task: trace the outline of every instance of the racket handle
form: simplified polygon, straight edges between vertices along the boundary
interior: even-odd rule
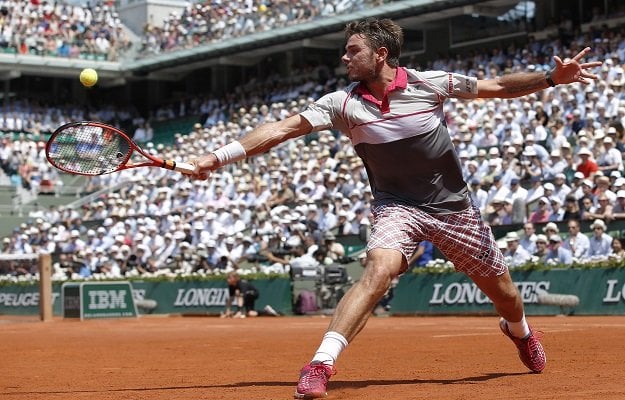
[[[193,174],[195,171],[195,167],[193,164],[182,162],[176,162],[174,168],[174,170],[185,174]]]
[[[195,171],[195,167],[193,164],[181,162],[177,162],[172,160],[164,160],[162,163],[161,167],[168,169],[173,170],[180,172],[184,174],[193,174]]]

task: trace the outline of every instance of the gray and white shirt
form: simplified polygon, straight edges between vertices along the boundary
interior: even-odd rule
[[[439,71],[420,72],[413,69],[398,68],[395,80],[381,101],[377,99],[359,82],[352,83],[344,89],[325,95],[300,114],[310,122],[314,130],[335,129],[350,137],[356,151],[364,163],[370,182],[374,199],[372,205],[395,203],[407,204],[435,214],[446,214],[465,210],[470,204],[467,186],[463,179],[460,163],[447,130],[443,108],[444,101],[449,97],[470,99],[477,97],[477,79],[458,74]]]

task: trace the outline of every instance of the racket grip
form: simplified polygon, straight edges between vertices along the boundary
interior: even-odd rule
[[[195,167],[193,164],[182,162],[177,162],[174,169],[179,172],[187,174],[193,174],[195,171]]]

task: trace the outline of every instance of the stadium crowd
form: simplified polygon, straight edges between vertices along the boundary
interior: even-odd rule
[[[44,250],[64,254],[55,266],[55,277],[102,275],[115,276],[173,271],[190,273],[229,270],[247,262],[263,272],[283,272],[290,263],[331,263],[345,256],[345,250],[336,245],[336,236],[367,233],[371,195],[364,167],[347,138],[328,130],[286,143],[268,153],[224,168],[205,181],[191,181],[182,175],[155,168],[129,170],[90,179],[90,190],[121,185],[121,190],[108,191],[81,207],[55,207],[31,214],[32,222],[23,224],[3,240],[2,253],[21,254]],[[524,234],[510,233],[500,242],[512,267],[531,260],[561,264],[623,256],[621,238],[611,238],[607,229],[613,220],[625,218],[625,180],[622,155],[625,148],[625,92],[624,88],[625,38],[623,30],[599,30],[575,37],[565,51],[557,41],[531,42],[524,48],[511,48],[460,58],[435,60],[429,67],[486,77],[517,70],[546,70],[550,54],[557,48],[562,58],[574,53],[589,40],[593,43],[594,58],[604,60],[599,80],[586,87],[579,85],[557,86],[520,99],[500,100],[449,101],[446,106],[447,124],[462,165],[473,201],[491,226],[524,223]],[[252,82],[233,91],[240,96],[196,102],[194,107],[204,106],[201,120],[189,134],[176,134],[174,146],[147,143],[147,148],[167,158],[183,160],[189,155],[222,145],[246,133],[259,123],[284,118],[305,108],[321,92],[342,87],[347,81],[329,74],[324,84],[305,80]],[[4,171],[9,164],[21,176],[25,165],[29,165],[29,182],[36,188],[50,171],[41,146],[32,141],[6,138],[1,142],[0,159]],[[29,274],[18,263],[2,263],[2,273],[14,275]],[[593,234],[589,237],[579,232],[579,222],[592,221]],[[558,233],[558,221],[568,222],[569,234]],[[534,224],[545,225],[542,232],[535,232]],[[325,75],[320,67],[309,74]],[[275,89],[262,95],[268,86]]]
[[[171,12],[168,18],[163,21],[161,26],[149,23],[145,26],[139,54],[144,56],[194,47],[199,45],[242,36],[306,22],[319,18],[325,18],[382,5],[389,0],[341,0],[337,1],[323,0],[304,1],[296,0],[286,1],[278,0],[256,1],[244,1],[225,0],[221,1],[205,1],[197,3],[190,3],[180,12]]]
[[[61,2],[45,2],[22,0],[5,0],[0,5],[0,47],[6,53],[117,61],[134,46],[141,57],[190,47],[309,21],[319,17],[327,17],[359,10],[383,4],[386,0],[342,0],[338,2],[324,0],[308,1],[209,1],[187,4],[181,12],[171,12],[169,16],[158,24],[147,23],[139,43],[132,43],[131,38],[118,13],[114,3],[108,1],[80,4]]]
[[[53,56],[73,58],[81,57],[114,61],[131,46],[130,40],[113,5],[109,2],[86,3],[86,5],[72,4],[64,2],[45,2],[22,0],[5,0],[0,5],[0,19],[1,23],[0,46],[6,52],[44,56]]]

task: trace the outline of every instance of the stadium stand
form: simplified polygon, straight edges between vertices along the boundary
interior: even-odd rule
[[[364,167],[347,140],[331,130],[286,144],[266,154],[224,169],[205,182],[191,182],[178,175],[155,169],[131,170],[72,183],[47,165],[41,146],[46,133],[65,121],[92,118],[126,125],[147,148],[169,158],[184,160],[186,156],[214,148],[246,133],[259,123],[281,119],[301,110],[322,93],[343,87],[348,82],[333,70],[318,66],[295,71],[290,75],[268,74],[233,87],[230,96],[183,96],[152,109],[148,118],[141,117],[137,111],[111,105],[87,110],[81,106],[41,106],[19,99],[6,103],[2,110],[3,139],[0,143],[1,182],[11,196],[22,192],[21,202],[43,201],[46,197],[69,196],[78,200],[62,204],[55,202],[29,210],[27,217],[3,238],[3,253],[18,254],[44,250],[63,255],[55,265],[55,278],[62,279],[98,274],[110,277],[220,271],[240,267],[267,272],[284,272],[283,263],[268,262],[267,250],[274,256],[292,255],[295,247],[305,244],[311,256],[324,245],[323,238],[328,231],[347,241],[367,236],[370,193]],[[519,70],[544,70],[550,68],[550,53],[562,50],[562,40],[566,37],[570,54],[592,41],[595,58],[605,60],[598,82],[588,87],[578,86],[556,87],[522,99],[462,102],[450,101],[446,107],[448,128],[456,146],[472,196],[498,239],[529,221],[535,222],[538,232],[552,222],[563,232],[569,218],[579,218],[585,231],[598,220],[604,221],[611,236],[621,238],[625,225],[625,171],[621,160],[625,145],[625,33],[621,25],[609,30],[601,19],[580,29],[565,22],[558,26],[556,38],[538,31],[526,44],[499,48],[487,53],[474,50],[460,57],[441,57],[428,62],[411,56],[408,65],[417,68],[439,69],[486,77]],[[6,262],[0,272],[11,277],[33,273]],[[596,161],[598,169],[590,172],[580,166],[585,157]],[[606,197],[612,206],[609,211],[601,202]]]
[[[225,40],[261,31],[267,31],[320,18],[326,18],[378,6],[386,1],[373,0],[310,1],[286,2],[273,0],[257,4],[250,2],[229,1],[189,3],[182,12],[173,11],[160,27],[149,23],[145,26],[139,55],[143,56],[193,47],[202,44]]]
[[[114,7],[108,3],[100,2],[84,5],[30,1],[11,0],[3,2],[0,8],[4,27],[0,42],[0,46],[6,54],[14,54],[107,60],[116,60],[131,44]]]

